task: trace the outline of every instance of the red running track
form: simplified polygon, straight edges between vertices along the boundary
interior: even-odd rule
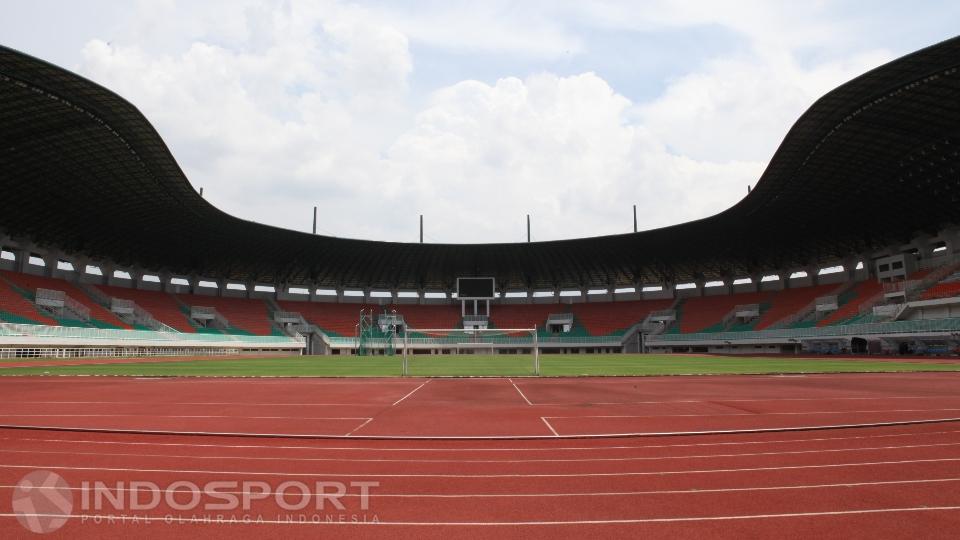
[[[95,429],[287,433],[301,438],[59,431],[9,428],[0,430],[0,538],[34,537],[19,522],[11,502],[16,485],[26,473],[44,469],[62,475],[74,497],[72,513],[51,537],[92,538],[199,536],[211,537],[476,538],[800,537],[857,538],[897,537],[952,538],[960,528],[960,421],[960,375],[944,374],[896,374],[609,379],[443,379],[427,380],[36,378],[0,379],[0,424]],[[220,500],[199,492],[197,505],[181,508],[191,495],[182,482],[203,487],[219,481],[223,492],[251,499],[249,509],[208,509]],[[127,498],[119,508],[91,504],[94,481]],[[650,432],[787,429],[782,432],[656,436]],[[848,424],[939,421],[935,423],[815,430],[794,429]],[[638,437],[565,439],[563,435],[644,433]],[[138,510],[128,506],[133,493],[147,501],[155,494],[158,503]],[[362,497],[357,482],[367,482],[370,497]],[[426,440],[411,437],[481,437]],[[494,436],[540,437],[513,440]]]

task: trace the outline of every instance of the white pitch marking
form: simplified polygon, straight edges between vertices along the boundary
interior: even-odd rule
[[[342,477],[419,478],[458,478],[462,479],[517,478],[569,478],[592,477],[619,477],[729,473],[764,471],[817,469],[911,464],[918,463],[937,463],[960,462],[960,457],[931,459],[864,462],[766,467],[686,470],[574,473],[497,474],[458,474],[436,473],[367,473],[313,472],[300,473],[288,472],[199,470],[118,468],[114,467],[89,467],[50,465],[26,465],[0,464],[0,469],[50,469],[59,470],[158,473],[266,476],[289,477],[312,477],[319,476]]]
[[[827,484],[771,486],[764,486],[733,488],[721,488],[661,490],[614,492],[571,492],[529,493],[480,493],[470,494],[456,493],[452,494],[436,493],[369,493],[365,495],[357,493],[347,493],[341,497],[402,498],[431,498],[448,499],[471,498],[528,498],[551,497],[601,497],[696,494],[703,493],[719,493],[842,488],[888,485],[903,485],[959,482],[960,478],[938,478],[936,479],[924,479]],[[159,490],[117,487],[110,490],[119,492],[156,491],[163,493],[180,493],[178,490],[163,489]],[[89,491],[95,488],[88,487],[76,487],[38,486],[33,489]],[[246,491],[218,491],[218,493],[240,495],[249,495],[255,493]],[[311,497],[329,497],[329,493],[307,493]],[[0,485],[0,489],[17,489],[19,485]],[[257,491],[258,495],[275,496],[277,492],[263,492]]]
[[[508,379],[508,380],[528,405],[533,406],[533,404],[525,395],[519,388],[515,382],[510,379]]]
[[[249,522],[254,524],[317,526],[329,525],[352,526],[364,526],[459,527],[503,527],[526,526],[599,525],[623,525],[632,524],[743,520],[800,517],[857,515],[887,513],[942,511],[953,511],[960,510],[960,506],[950,506],[934,507],[923,506],[919,507],[889,508],[835,511],[740,515],[627,519],[605,520],[543,521],[489,522],[428,522],[350,521],[322,520],[318,521],[276,520],[256,520]],[[85,520],[93,518],[120,521],[122,516],[112,515],[11,514],[0,514],[0,517],[44,517]],[[218,522],[202,518],[176,518],[177,525],[185,523],[207,525]],[[137,520],[153,522],[165,522],[169,520],[169,516],[156,517],[138,516]],[[241,521],[230,521],[237,524],[245,523]]]
[[[392,406],[396,406],[405,400],[416,392],[424,386],[429,383],[431,379],[427,379],[427,380],[399,399],[392,404]]]

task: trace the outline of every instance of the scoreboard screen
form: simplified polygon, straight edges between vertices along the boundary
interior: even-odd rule
[[[474,277],[466,278],[461,277],[457,279],[457,295],[459,299],[494,299],[495,283],[494,278],[490,277],[478,278]]]

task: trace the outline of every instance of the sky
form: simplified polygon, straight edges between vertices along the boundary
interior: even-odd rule
[[[1,0],[0,42],[78,73],[114,91],[135,105],[158,131],[193,185],[218,208],[247,220],[310,232],[313,206],[319,207],[318,233],[341,237],[410,242],[418,241],[418,215],[424,215],[426,241],[449,243],[525,242],[527,213],[531,215],[533,241],[632,232],[632,206],[636,204],[641,231],[706,217],[734,205],[755,184],[791,125],[816,99],[846,81],[898,57],[956,35],[960,3],[929,1],[627,1],[623,2],[507,1],[261,1]]]

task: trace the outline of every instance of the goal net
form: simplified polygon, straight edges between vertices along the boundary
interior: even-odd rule
[[[540,374],[538,337],[536,328],[518,329],[430,329],[404,328],[401,341],[404,375],[439,376],[515,376]]]

